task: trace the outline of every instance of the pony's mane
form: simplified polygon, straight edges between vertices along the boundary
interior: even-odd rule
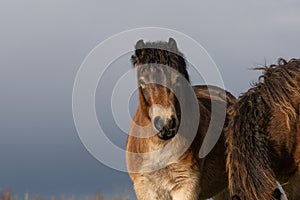
[[[189,80],[189,76],[186,67],[186,62],[184,56],[177,48],[177,47],[176,43],[174,39],[170,38],[169,42],[158,41],[154,42],[148,42],[144,43],[142,40],[138,41],[135,47],[135,50],[134,55],[131,56],[131,61],[134,66],[138,64],[144,65],[145,64],[160,64],[169,66],[178,71],[185,77],[188,82]]]
[[[280,109],[285,115],[287,127],[289,127],[290,121],[294,119],[297,115],[296,110],[291,100],[291,96],[300,95],[299,87],[300,79],[300,60],[293,59],[288,62],[283,59],[279,59],[277,65],[273,65],[253,68],[257,70],[263,70],[263,74],[251,89],[238,98],[237,103],[230,108],[230,120],[227,128],[227,167],[229,178],[229,189],[236,193],[230,195],[242,195],[239,199],[257,199],[264,200],[277,199],[273,192],[277,186],[275,175],[272,169],[268,155],[267,143],[267,128],[272,117],[272,113],[275,108]]]

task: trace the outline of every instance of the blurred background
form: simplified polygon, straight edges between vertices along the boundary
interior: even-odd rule
[[[11,188],[13,194],[25,199],[32,194],[48,197],[66,195],[81,199],[87,195],[99,193],[107,198],[119,194],[134,200],[132,184],[127,174],[106,167],[92,157],[81,143],[76,131],[72,115],[72,90],[76,73],[87,54],[100,42],[117,33],[129,29],[147,26],[155,26],[173,29],[184,33],[193,38],[206,49],[218,66],[227,89],[237,96],[248,89],[251,83],[256,80],[261,72],[247,70],[255,66],[275,63],[280,56],[287,59],[300,57],[300,25],[300,1],[289,1],[255,0],[247,2],[235,0],[223,1],[177,1],[171,0],[133,1],[57,0],[26,0],[0,0],[0,164],[0,194]],[[114,143],[124,148],[126,136],[108,118],[105,122]],[[118,65],[122,68],[131,68],[129,54],[123,56]],[[137,103],[134,99],[130,110],[134,110]],[[192,79],[192,84],[202,84],[199,80]],[[101,105],[97,106],[97,113],[101,113]],[[133,48],[136,41],[132,41]]]

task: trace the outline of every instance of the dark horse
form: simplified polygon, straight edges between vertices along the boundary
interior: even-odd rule
[[[216,199],[227,199],[227,178],[225,160],[225,138],[222,134],[215,146],[205,158],[199,158],[199,151],[207,132],[211,118],[213,103],[221,107],[225,104],[225,125],[227,121],[227,107],[235,103],[235,97],[222,89],[212,86],[195,86],[191,87],[183,54],[179,52],[175,40],[170,38],[168,42],[145,42],[141,40],[137,42],[135,53],[132,57],[133,64],[137,69],[139,104],[131,126],[126,146],[127,154],[127,164],[130,176],[134,183],[134,187],[138,200],[194,200],[205,199],[217,195]],[[196,124],[195,135],[191,137],[193,124]],[[196,107],[193,107],[192,96],[195,97]],[[188,96],[188,87],[192,89],[192,95]],[[198,117],[192,113],[201,111]],[[184,112],[184,108],[188,109],[187,116]],[[222,123],[220,133],[223,129],[224,123]]]
[[[281,194],[276,183],[276,179],[281,183],[289,199],[300,200],[300,118],[299,114],[300,104],[300,60],[293,59],[288,62],[283,59],[279,59],[278,64],[268,67],[254,68],[264,70],[264,73],[259,82],[240,97],[237,102],[230,110],[230,121],[226,132],[228,149],[227,150],[227,165],[230,193],[234,199],[251,200],[261,200],[280,199]]]

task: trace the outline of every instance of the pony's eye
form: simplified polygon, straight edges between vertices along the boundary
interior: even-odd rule
[[[182,81],[180,77],[179,76],[176,80],[175,85],[175,87],[179,87],[180,86]]]
[[[139,79],[139,83],[142,88],[144,88],[146,84],[145,80],[143,79]]]

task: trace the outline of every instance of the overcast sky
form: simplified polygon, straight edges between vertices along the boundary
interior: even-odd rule
[[[0,7],[0,147],[0,188],[10,187],[17,193],[22,194],[26,191],[47,195],[65,193],[83,194],[92,193],[99,189],[104,193],[119,193],[132,187],[127,173],[118,172],[102,165],[89,154],[79,140],[72,117],[72,89],[76,73],[87,54],[99,43],[116,33],[133,28],[148,26],[155,26],[173,29],[185,33],[201,44],[213,58],[222,74],[226,89],[237,95],[247,90],[251,82],[256,80],[260,72],[246,70],[259,65],[275,63],[278,57],[289,59],[293,57],[300,58],[300,1],[255,0],[251,1],[177,1],[171,0],[131,1],[57,0],[33,1],[0,0]],[[113,141],[124,147],[126,137],[111,136]],[[106,121],[113,134],[120,130],[115,127],[108,117]],[[129,56],[123,58],[124,62],[121,67],[130,67]],[[96,107],[99,113],[102,109],[101,105]],[[191,80],[195,83],[202,83],[195,80]],[[136,41],[132,41],[133,48]]]

